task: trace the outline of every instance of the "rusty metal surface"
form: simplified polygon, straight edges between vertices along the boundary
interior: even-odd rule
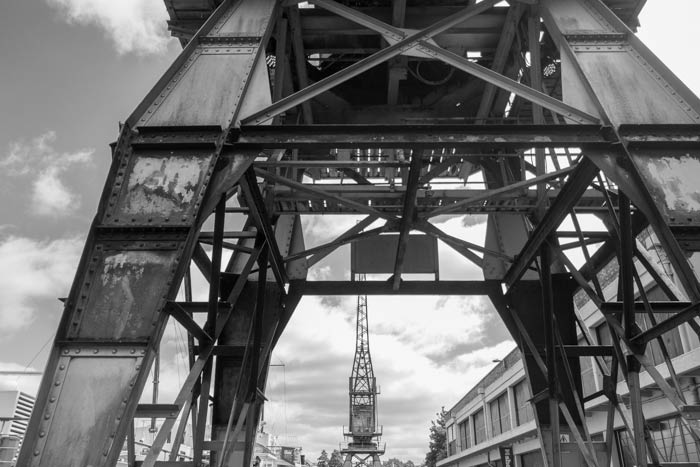
[[[35,410],[42,415],[38,437],[31,447],[30,462],[24,465],[52,467],[58,465],[105,465],[108,454],[115,440],[115,433],[120,420],[123,416],[143,360],[144,348],[136,347],[129,349],[88,347],[64,349],[51,381],[52,388],[44,406],[37,405]]]
[[[210,259],[198,243],[198,231],[216,204],[221,207],[214,252],[221,254],[224,202],[255,158],[266,160],[254,173],[267,176],[255,204],[257,236],[252,223],[244,220],[239,244],[225,243],[236,252],[224,276],[231,283],[244,263],[246,272],[236,286],[225,283],[234,321],[219,323],[219,350],[199,342],[197,359],[178,397],[178,408],[190,402],[202,370],[201,387],[208,388],[212,355],[216,356],[213,440],[222,440],[234,397],[247,401],[264,388],[265,362],[242,376],[240,353],[266,360],[295,305],[283,278],[255,290],[255,279],[265,280],[268,249],[280,248],[273,258],[296,255],[305,249],[299,213],[364,213],[389,220],[385,230],[395,231],[397,222],[407,226],[464,200],[452,214],[489,213],[485,245],[463,254],[482,267],[485,279],[468,291],[489,291],[517,341],[523,336],[501,301],[527,302],[528,329],[542,342],[539,275],[550,271],[545,237],[574,209],[589,208],[612,224],[616,217],[613,204],[623,191],[673,248],[681,233],[695,246],[700,222],[700,196],[695,186],[700,170],[697,130],[686,126],[685,133],[655,136],[650,126],[630,135],[619,131],[622,124],[698,123],[700,101],[638,41],[621,19],[632,25],[644,1],[542,0],[529,21],[512,21],[511,28],[528,29],[529,51],[520,50],[522,42],[502,49],[501,59],[515,55],[523,61],[489,75],[506,17],[506,6],[485,13],[482,24],[472,20],[436,40],[489,72],[480,76],[492,86],[530,74],[531,84],[557,105],[523,92],[506,105],[511,92],[496,96],[488,117],[512,131],[528,130],[522,123],[544,122],[557,134],[573,131],[579,139],[557,140],[538,130],[533,138],[510,144],[483,124],[472,134],[457,124],[443,140],[433,126],[417,136],[414,123],[472,123],[485,83],[456,73],[440,84],[419,75],[417,67],[410,68],[399,93],[407,102],[386,106],[385,66],[368,68],[362,82],[348,80],[307,102],[297,102],[277,117],[277,140],[270,146],[246,138],[245,128],[236,140],[231,129],[271,104],[270,85],[278,86],[285,72],[289,82],[274,90],[282,100],[304,85],[285,65],[282,44],[266,44],[283,2],[253,0],[229,1],[212,14],[217,2],[166,0],[172,27],[188,45],[131,116],[115,149],[112,167],[50,359],[20,461],[21,465],[97,466],[115,463],[165,325],[164,304],[175,295],[193,249],[200,246],[197,264],[209,277],[218,278],[219,260]],[[310,31],[318,47],[331,47],[314,65],[316,51],[294,51],[298,71],[305,68],[309,81],[318,83],[383,47],[379,33],[355,34],[357,27],[332,34],[345,36],[350,51],[336,51],[338,44]],[[396,269],[398,235],[384,234],[351,243],[351,272],[392,274]],[[437,238],[450,239],[433,231],[434,236],[409,235],[403,273],[439,274]],[[361,141],[346,128],[331,134],[326,127],[293,127],[298,122],[324,122],[400,123],[389,151],[371,151],[388,132],[386,125]],[[434,18],[420,18],[413,9],[407,18],[426,27],[473,2],[464,1],[409,2],[410,9],[430,6]],[[551,165],[588,166],[588,156],[608,178],[591,189],[592,168],[582,176],[557,175],[528,185],[529,177],[549,177]],[[572,280],[568,275],[558,288],[566,344],[576,344],[571,294]],[[573,127],[555,113],[564,101],[604,122],[604,127]],[[406,154],[422,149],[425,169],[407,190]],[[686,289],[692,292],[694,283],[680,247],[669,251]],[[248,438],[238,437],[233,447],[237,463],[251,452],[256,421],[247,422]],[[494,293],[512,266],[531,283],[516,282],[510,297]],[[348,1],[357,15],[385,8],[376,18],[385,18],[390,1]],[[308,270],[306,260],[298,257],[285,265],[291,282],[304,283]],[[174,420],[166,420],[145,465],[152,467]],[[356,167],[303,167],[303,162],[358,162]],[[324,16],[302,15],[303,28],[323,23]],[[425,291],[435,284],[424,280],[419,287],[407,282],[405,293]],[[608,236],[584,239],[577,225],[581,245],[594,240],[616,241],[614,227]],[[442,290],[467,293],[466,284],[447,284]],[[219,281],[212,280],[210,300],[219,298]],[[205,422],[209,395],[206,389],[200,405]],[[537,12],[542,12],[549,35],[542,34]],[[246,276],[261,253],[258,275]],[[347,281],[330,284],[347,292],[353,283]],[[479,48],[480,57],[465,57],[469,47]],[[259,187],[251,170],[245,185]],[[244,202],[236,211],[245,215],[251,212]],[[506,196],[495,192],[512,184]],[[212,302],[210,320],[220,307]],[[383,291],[384,284],[374,284],[373,291]],[[460,137],[465,151],[456,152]],[[555,112],[545,116],[540,105]],[[416,220],[406,206],[421,214]]]
[[[248,77],[249,71],[254,61],[256,48],[252,42],[244,46],[236,45],[208,45],[199,47],[179,74],[171,80],[171,84],[150,107],[139,120],[139,125],[148,125],[152,126],[173,125],[216,124],[227,127],[232,117],[231,110],[241,97],[241,92],[230,92],[231,88],[239,90]],[[209,86],[202,89],[201,82],[208,82]]]
[[[275,235],[280,250],[280,254],[284,257],[304,251],[305,247],[303,235],[302,224],[299,215],[287,214],[279,216],[275,228]],[[286,262],[286,270],[290,280],[305,280],[308,272],[308,267],[304,258]]]
[[[693,123],[700,120],[698,113],[679,98],[677,93],[665,79],[655,70],[627,43],[587,43],[572,46],[583,69],[608,113],[616,122],[635,123]],[[640,96],[639,89],[644,89],[644,95]]]
[[[563,98],[565,102],[590,108],[597,101],[605,112],[607,120],[614,125],[643,123],[674,124],[690,124],[700,122],[700,102],[689,89],[672,74],[629,30],[622,22],[608,11],[600,0],[544,0],[542,4],[544,23],[562,49],[562,74],[569,79],[564,85]]]
[[[124,171],[120,171],[112,188],[112,200],[106,214],[106,224],[111,225],[127,226],[131,224],[140,225],[178,225],[191,223],[204,195],[206,182],[213,169],[214,154],[209,152],[184,151],[153,152],[155,151],[133,154],[126,165]]]
[[[700,191],[697,184],[700,179],[700,151],[646,150],[648,151],[633,151],[633,158],[640,173],[644,179],[651,194],[668,224],[672,226],[700,226]]]
[[[217,0],[213,2],[208,0],[164,0],[169,16],[168,25],[172,35],[181,39],[184,46],[194,33],[212,13],[221,1]],[[605,0],[605,4],[623,21],[634,29],[638,24],[638,15],[647,0]],[[468,0],[426,1],[407,2],[409,6],[418,7],[459,7],[468,4]],[[392,5],[390,1],[381,2],[374,0],[367,2],[367,6],[388,8]],[[362,5],[359,1],[349,2],[342,1],[339,3],[351,3],[355,5]]]
[[[226,51],[231,44],[211,42],[185,50],[123,126],[100,203],[62,319],[37,399],[37,408],[30,422],[18,465],[55,466],[92,466],[113,465],[117,461],[167,319],[160,311],[167,301],[175,297],[196,241],[199,228],[221,196],[231,189],[252,161],[252,156],[238,153],[216,164],[227,129],[243,106],[247,92],[252,96],[249,105],[258,106],[271,101],[262,46],[276,2],[238,1],[239,12],[248,8],[259,17],[250,22],[264,29],[250,40],[244,52]],[[139,122],[151,127],[142,134],[137,133]],[[236,93],[230,89],[235,74]],[[250,84],[253,74],[258,82]],[[200,86],[204,80],[212,86]],[[172,129],[179,123],[187,126]]]
[[[528,236],[526,221],[522,216],[503,214],[492,214],[488,216],[485,243],[485,248],[492,251],[496,251],[511,257],[515,257],[526,243]],[[503,279],[511,264],[502,258],[491,255],[484,255],[483,268],[484,279]],[[533,271],[527,271],[523,277],[530,280],[537,278],[537,273]]]
[[[182,243],[170,242],[161,244],[156,248],[154,242],[145,242],[132,243],[113,242],[96,246],[91,262],[94,272],[86,277],[72,322],[67,337],[79,339],[146,341],[152,333],[157,322],[158,312],[165,304],[169,286],[162,278],[172,277],[181,251]]]

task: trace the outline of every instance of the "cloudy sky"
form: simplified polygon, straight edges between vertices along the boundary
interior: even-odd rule
[[[57,298],[67,294],[106,173],[110,156],[108,144],[116,138],[118,121],[125,119],[180,50],[179,42],[169,38],[165,26],[166,12],[161,0],[3,0],[0,4],[0,258],[0,370],[42,370],[62,310]],[[442,405],[449,408],[493,366],[492,360],[505,356],[514,346],[487,301],[478,298],[426,297],[405,299],[369,297],[371,344],[376,375],[381,386],[380,420],[384,428],[388,456],[421,461],[427,448],[428,425]],[[275,354],[270,375],[266,413],[267,430],[279,436],[282,443],[303,447],[309,458],[315,459],[322,449],[332,450],[342,439],[342,426],[347,424],[347,382],[353,358],[355,297],[304,298]],[[650,0],[641,17],[641,37],[697,94],[700,90],[698,66],[686,56],[692,49],[700,4],[697,0]],[[172,327],[165,336],[162,387],[163,403],[173,396],[186,373],[182,330]],[[355,219],[306,218],[307,245],[329,239]],[[480,273],[463,262],[447,248],[441,248],[442,278],[478,278]],[[461,218],[451,218],[440,226],[446,231],[468,238],[483,239],[484,224],[465,226]],[[0,388],[16,388],[35,393],[38,377],[0,376]],[[337,261],[320,263],[312,272],[312,278],[334,278],[343,273]]]

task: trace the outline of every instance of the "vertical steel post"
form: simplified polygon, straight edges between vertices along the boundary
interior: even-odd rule
[[[215,335],[217,314],[218,312],[219,290],[223,237],[225,218],[225,203],[226,197],[223,193],[216,206],[214,224],[214,232],[211,265],[211,269],[207,320],[204,329],[211,336]],[[193,458],[195,465],[202,463],[203,445],[206,432],[213,363],[213,357],[210,357],[205,366],[201,379],[199,413],[197,423],[197,431],[194,438],[195,450]]]
[[[160,370],[160,349],[155,350],[155,359],[153,373],[153,384],[152,403],[157,405],[158,399],[159,376]],[[156,424],[156,419],[154,416],[151,420],[151,424],[149,430],[152,433],[157,431]]]
[[[250,360],[246,401],[249,403],[246,424],[245,445],[243,459],[243,466],[251,465],[258,421],[256,417],[260,415],[259,406],[259,391],[261,352],[263,342],[264,318],[266,298],[267,276],[269,252],[269,243],[263,247],[258,261],[259,267],[254,319],[253,324],[252,354]]]
[[[127,438],[127,467],[135,467],[136,463],[135,450],[135,435],[134,424],[133,420],[132,420],[128,429]]]
[[[551,467],[561,467],[560,426],[559,403],[559,391],[556,360],[556,351],[554,309],[554,305],[551,272],[551,255],[547,242],[540,250],[540,279],[542,288],[543,314],[547,373],[548,386],[551,439],[552,446],[551,451],[552,458]]]
[[[633,254],[634,250],[634,241],[631,230],[631,219],[630,202],[626,195],[620,191],[618,198],[620,226],[620,277],[623,305],[623,323],[626,338],[630,339],[634,336],[636,327],[634,304],[635,297],[634,290]],[[647,467],[647,451],[645,442],[644,419],[642,408],[639,374],[641,367],[640,362],[633,356],[627,356],[628,382],[630,393],[630,400],[633,422],[634,441],[636,456],[636,465],[640,467]]]
[[[204,22],[176,60],[123,125],[91,230],[66,304],[18,462],[22,466],[49,467],[56,465],[114,465],[119,457],[142,392],[148,380],[154,357],[167,322],[166,304],[176,297],[198,239],[199,231],[223,193],[231,189],[256,155],[247,153],[222,154],[229,149],[223,145],[230,130],[238,125],[240,111],[271,103],[265,49],[280,2],[273,0],[225,0]],[[179,410],[192,395],[196,380],[213,348],[210,344],[199,349],[202,362],[193,366],[176,399]],[[170,417],[164,421],[144,465],[152,466],[176,420]],[[227,52],[231,31],[240,45],[237,52]],[[181,145],[166,141],[173,132],[177,134]],[[207,85],[202,87],[199,76],[207,76]],[[206,127],[207,136],[202,140],[201,128]],[[138,143],[150,139],[149,148]]]

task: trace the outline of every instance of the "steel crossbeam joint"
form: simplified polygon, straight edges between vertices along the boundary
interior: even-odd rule
[[[279,250],[273,229],[270,223],[270,218],[259,190],[255,174],[252,168],[247,170],[244,176],[241,180],[241,186],[252,211],[251,213],[259,230],[263,233],[269,247],[270,255],[270,261],[274,276],[283,291],[288,280],[282,257]]]

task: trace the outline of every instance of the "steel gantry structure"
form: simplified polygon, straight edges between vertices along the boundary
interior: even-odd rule
[[[143,466],[168,465],[249,465],[262,404],[270,355],[303,294],[440,294],[487,295],[523,352],[548,466],[559,466],[559,432],[570,433],[589,466],[608,464],[615,420],[623,419],[633,441],[638,466],[663,462],[648,441],[638,381],[643,370],[680,414],[697,443],[700,430],[690,420],[698,409],[689,405],[670,358],[658,369],[645,355],[645,347],[679,325],[700,333],[697,320],[700,289],[689,260],[698,248],[699,207],[695,180],[700,172],[700,102],[634,34],[643,0],[315,0],[299,5],[293,0],[165,0],[171,30],[184,46],[180,55],[121,127],[103,194],[69,295],[19,459],[20,466],[114,466],[137,417],[164,419]],[[189,331],[190,371],[173,404],[138,404],[169,317]],[[586,429],[578,357],[595,356],[607,382],[601,394],[610,400],[606,444],[593,443]],[[389,274],[389,281],[306,281],[308,269],[349,242],[378,255],[370,261],[359,254],[357,272]],[[436,242],[440,241],[483,270],[481,281],[406,280],[412,272],[437,272]],[[355,214],[365,218],[329,244],[305,246],[301,219],[317,214]],[[614,345],[600,345],[578,316],[572,297],[580,289],[603,311]],[[437,216],[488,216],[485,240],[459,238],[440,229]],[[646,228],[657,236],[670,261],[674,279],[645,259],[635,237]],[[189,419],[194,430],[194,461],[156,461],[167,437],[179,444]],[[634,258],[654,276],[667,295],[665,302],[651,302],[635,284],[639,279]],[[598,272],[613,259],[619,263],[619,294],[612,302],[602,295]],[[201,274],[209,283],[209,301],[193,302],[191,274]],[[620,371],[630,389],[629,407],[620,401],[616,383]],[[640,330],[640,313],[649,314],[652,325]],[[606,227],[592,231],[585,226],[595,217]],[[571,259],[574,251],[583,258],[582,266]]]
[[[377,444],[383,432],[378,423],[377,397],[379,393],[373,368],[369,344],[369,327],[367,299],[367,295],[358,295],[357,300],[356,325],[356,343],[352,371],[349,381],[349,425],[344,434],[349,440],[347,447],[341,450],[341,454],[345,455],[343,467],[381,467],[379,456],[386,451]],[[364,281],[365,277],[361,275],[359,280]]]

